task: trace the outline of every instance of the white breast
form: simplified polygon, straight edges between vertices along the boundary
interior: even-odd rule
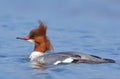
[[[38,57],[44,55],[42,52],[34,51],[33,51],[29,57],[30,59],[30,61],[32,61]]]

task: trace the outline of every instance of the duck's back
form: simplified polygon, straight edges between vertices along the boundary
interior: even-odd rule
[[[56,65],[62,63],[114,63],[115,61],[111,59],[107,59],[92,55],[82,53],[78,52],[60,52],[56,53],[46,54],[35,59],[37,60],[34,61],[39,62],[45,64],[52,64]]]

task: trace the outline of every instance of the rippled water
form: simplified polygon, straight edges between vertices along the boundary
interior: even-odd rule
[[[120,30],[120,1],[118,0],[89,0],[91,1],[85,0],[33,0],[3,0],[5,1],[0,0],[0,55],[0,79],[69,79],[120,79]],[[53,45],[55,50],[54,49],[55,52],[60,51],[78,51],[103,57],[110,58],[116,60],[116,64],[75,64],[63,65],[42,70],[33,69],[28,59],[29,54],[31,53],[33,48],[33,44],[23,41],[21,41],[14,39],[18,36],[23,36],[27,35],[29,31],[33,28],[36,28],[38,25],[38,20],[40,19],[48,26],[48,30],[47,34],[51,41]]]

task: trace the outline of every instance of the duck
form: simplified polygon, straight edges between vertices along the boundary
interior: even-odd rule
[[[43,65],[52,65],[67,64],[74,63],[78,64],[83,63],[95,64],[106,63],[115,63],[115,60],[107,58],[103,58],[95,55],[86,54],[81,52],[73,51],[69,51],[57,52],[47,53],[45,52],[53,50],[53,47],[51,43],[46,34],[47,32],[47,27],[42,21],[40,22],[38,27],[34,29],[32,29],[28,35],[24,37],[19,37],[15,38],[18,39],[28,41],[33,43],[34,44],[34,48],[32,53],[31,53],[29,57],[30,61],[31,62],[35,62],[39,63]]]

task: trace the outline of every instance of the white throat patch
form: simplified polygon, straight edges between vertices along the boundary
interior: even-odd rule
[[[36,58],[45,54],[41,53],[43,52],[33,51],[29,57],[30,59],[30,61],[32,61]]]
[[[28,40],[26,40],[32,43],[34,43],[34,40],[30,39]]]

